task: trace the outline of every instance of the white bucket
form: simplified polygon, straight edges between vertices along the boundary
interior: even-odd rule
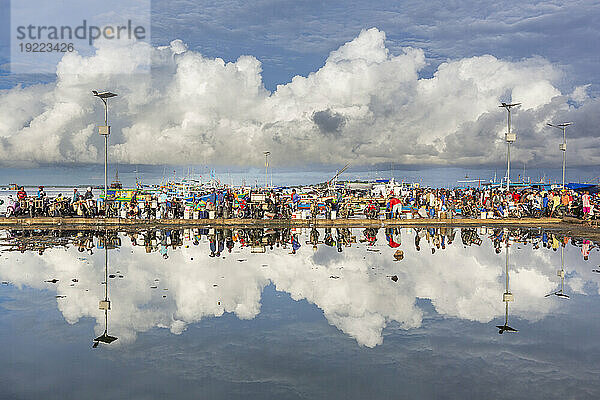
[[[331,213],[331,219],[334,220],[336,219],[337,213],[335,210],[332,210]]]
[[[487,215],[487,213],[485,212],[481,212],[480,215],[480,219],[486,219]]]
[[[414,219],[413,218],[412,212],[409,212],[405,214],[406,218],[406,219],[410,220]]]
[[[209,213],[209,219],[215,219],[215,216],[216,214],[214,210],[210,210]]]
[[[487,219],[493,219],[493,213],[492,211],[488,211],[487,214]]]
[[[160,209],[157,209],[156,214],[156,219],[161,219],[161,213]]]
[[[126,218],[127,214],[126,210],[125,209],[121,209],[123,210],[120,210],[120,217],[122,218]]]
[[[307,212],[306,210],[302,210],[301,213],[302,219],[307,219]]]
[[[188,208],[187,207],[184,211],[184,219],[190,219],[190,212]]]
[[[198,212],[197,210],[193,212],[193,219],[199,219],[199,210]]]

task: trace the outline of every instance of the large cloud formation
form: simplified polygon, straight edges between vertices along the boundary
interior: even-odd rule
[[[65,55],[57,68],[56,83],[0,91],[0,158],[5,164],[94,163],[102,161],[103,143],[94,129],[102,119],[101,104],[91,96],[90,89],[111,89],[120,95],[110,102],[110,118],[114,133],[111,137],[110,159],[120,163],[261,165],[263,150],[269,149],[277,165],[336,164],[351,162],[355,165],[381,163],[452,165],[483,165],[503,162],[505,155],[503,136],[506,126],[506,113],[497,107],[500,101],[511,100],[523,103],[512,119],[519,138],[514,148],[514,158],[531,166],[549,165],[558,155],[558,134],[545,126],[547,122],[568,120],[576,122],[569,132],[569,150],[579,155],[569,163],[581,165],[600,164],[600,139],[596,133],[600,102],[587,94],[585,87],[577,87],[568,95],[556,88],[564,77],[562,71],[543,58],[535,57],[513,62],[498,59],[490,55],[448,61],[440,65],[431,78],[419,77],[427,62],[423,49],[405,48],[396,56],[386,48],[384,32],[373,28],[361,32],[356,38],[331,53],[321,68],[305,77],[297,76],[271,93],[263,87],[260,62],[252,56],[242,56],[234,62],[212,59],[190,50],[177,39],[171,45],[153,48],[143,43],[120,44],[99,42],[95,56],[83,57],[75,53]]]

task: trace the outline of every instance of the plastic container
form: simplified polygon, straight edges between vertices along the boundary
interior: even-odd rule
[[[331,213],[331,219],[334,220],[335,220],[337,216],[337,212],[334,210],[332,210]]]

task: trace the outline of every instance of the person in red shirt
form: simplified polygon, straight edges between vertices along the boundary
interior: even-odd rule
[[[388,203],[388,208],[391,212],[391,218],[398,218],[401,211],[402,203],[398,198],[394,197],[391,197]]]
[[[25,188],[21,186],[19,189],[18,193],[17,191],[17,196],[18,200],[25,200],[27,196],[27,194],[24,189]]]

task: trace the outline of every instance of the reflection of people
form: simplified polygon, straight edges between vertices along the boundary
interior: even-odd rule
[[[167,247],[167,233],[169,232],[163,232],[161,239],[161,242],[159,252],[165,260],[166,259],[168,258]]]
[[[393,256],[395,260],[393,261],[400,261],[404,258],[404,254],[402,250],[396,250],[396,251]]]
[[[296,254],[297,251],[301,246],[298,240],[298,236],[299,235],[295,234],[293,235],[292,236],[291,244],[292,246],[292,254]]]
[[[583,256],[583,259],[587,261],[589,257],[590,249],[590,240],[586,239],[584,241],[583,239],[581,251]]]

